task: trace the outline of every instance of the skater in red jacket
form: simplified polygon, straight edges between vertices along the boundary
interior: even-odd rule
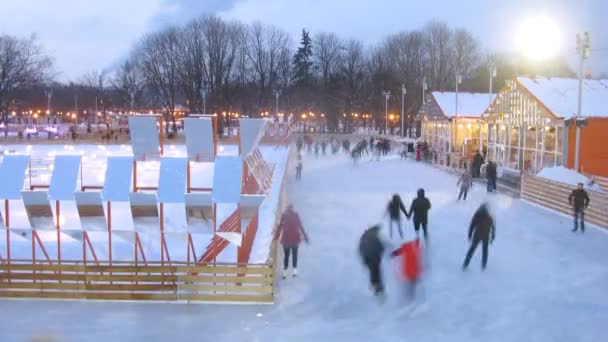
[[[308,243],[309,239],[302,225],[299,215],[293,210],[293,206],[289,205],[283,214],[279,225],[276,231],[275,230],[274,240],[277,240],[281,234],[281,242],[284,252],[284,262],[283,279],[286,278],[290,255],[291,253],[293,256],[292,260],[293,274],[294,278],[297,274],[298,247],[301,242],[302,238]]]
[[[419,238],[405,243],[399,248],[392,252],[391,256],[394,257],[401,255],[402,259],[401,272],[401,276],[407,285],[407,294],[409,299],[413,299],[415,292],[415,288],[421,276],[422,271],[421,258],[422,258]]]

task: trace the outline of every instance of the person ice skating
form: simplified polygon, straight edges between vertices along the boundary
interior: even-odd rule
[[[487,192],[492,192],[496,191],[497,166],[494,162],[490,161],[489,161],[486,167],[487,188]]]
[[[327,142],[325,141],[324,140],[321,144],[322,155],[325,156],[326,154]]]
[[[422,265],[421,261],[422,255],[420,247],[420,241],[417,237],[415,240],[406,242],[390,254],[393,258],[398,256],[402,257],[401,273],[400,275],[405,282],[406,286],[406,294],[409,300],[414,300],[415,289],[420,279],[422,271]]]
[[[384,252],[384,246],[379,236],[380,230],[380,225],[374,225],[363,233],[360,239],[359,246],[359,252],[363,262],[370,274],[370,283],[375,295],[377,296],[384,293],[384,288],[382,279],[381,266],[382,257]]]
[[[319,155],[319,151],[320,147],[318,142],[316,142],[314,146],[314,150],[315,156],[318,160]]]
[[[470,242],[470,246],[465,258],[462,268],[466,270],[475,251],[480,242],[482,243],[482,269],[485,270],[488,258],[488,245],[493,242],[495,238],[495,229],[496,231],[494,220],[489,212],[487,204],[484,203],[478,208],[473,217],[468,232],[468,238]]]
[[[460,187],[460,191],[458,196],[458,200],[462,199],[466,201],[467,195],[469,190],[472,186],[473,185],[472,178],[471,174],[467,171],[465,171],[461,176],[458,181],[456,185]]]
[[[571,231],[576,232],[578,229],[580,219],[580,225],[581,231],[583,234],[585,230],[584,219],[584,213],[590,202],[589,196],[585,190],[584,191],[583,183],[578,183],[577,188],[573,190],[569,196],[569,204],[573,207],[574,227]]]
[[[302,161],[299,161],[297,166],[296,169],[296,180],[301,180],[303,166]]]
[[[407,216],[408,218],[413,215],[413,219],[414,227],[417,237],[421,226],[424,234],[425,241],[428,237],[427,229],[428,221],[428,212],[431,208],[431,203],[429,199],[425,197],[425,192],[422,188],[417,191],[417,197],[412,201],[409,213]]]
[[[309,243],[309,239],[304,229],[299,216],[294,210],[292,205],[289,205],[281,218],[280,223],[274,235],[274,240],[277,240],[281,235],[281,243],[283,247],[284,254],[283,273],[283,280],[287,277],[290,255],[292,256],[293,277],[297,276],[298,248],[303,238],[305,242]]]
[[[403,239],[403,234],[401,222],[401,217],[400,212],[403,212],[406,218],[408,214],[400,197],[398,194],[394,194],[389,202],[387,207],[387,211],[389,215],[390,220],[389,227],[389,235],[392,240],[393,233],[393,227],[396,223],[400,238]]]

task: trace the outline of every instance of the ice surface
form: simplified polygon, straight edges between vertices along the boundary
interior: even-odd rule
[[[457,202],[456,177],[415,161],[388,160],[377,162],[361,161],[356,167],[345,157],[315,159],[305,155],[302,181],[296,183],[293,168],[288,168],[289,198],[299,213],[312,242],[299,248],[299,278],[279,281],[275,306],[198,306],[128,303],[17,301],[1,300],[0,327],[3,342],[23,341],[35,334],[49,334],[61,337],[61,341],[157,341],[199,339],[218,341],[447,341],[572,341],[593,342],[603,340],[608,319],[607,273],[606,266],[608,235],[592,228],[583,235],[570,233],[571,219],[502,195],[487,196],[482,186],[473,188],[466,202]],[[387,200],[395,192],[400,193],[408,206],[419,186],[425,188],[431,201],[429,264],[423,285],[424,297],[414,310],[405,311],[400,289],[395,279],[395,261],[386,259],[383,265],[387,289],[386,303],[381,306],[369,292],[368,278],[357,255],[357,242],[366,226],[379,222],[386,223],[382,217]],[[480,272],[480,250],[475,254],[468,272],[464,273],[459,269],[467,247],[466,232],[472,213],[485,199],[490,201],[496,213],[497,239],[491,247],[488,270]],[[178,255],[184,240],[169,241],[172,257]],[[404,221],[406,238],[414,237],[411,221]],[[23,324],[24,317],[29,317],[36,313],[36,324]],[[237,249],[231,247],[225,252],[234,258]],[[395,237],[390,243],[395,247],[399,241]]]
[[[590,179],[584,175],[579,173],[574,170],[566,168],[562,166],[557,166],[555,167],[546,167],[541,170],[537,175],[539,177],[575,186],[579,183],[583,183],[585,188],[596,191],[601,191],[600,185],[596,184],[591,184],[591,179]]]
[[[546,78],[540,77],[536,78],[522,77],[516,79],[556,115],[560,117],[569,118],[577,115],[578,109],[578,89],[579,83],[578,79],[570,78]],[[583,93],[582,116],[608,117],[608,103],[606,100],[608,97],[608,79],[596,80],[585,79],[583,82]]]

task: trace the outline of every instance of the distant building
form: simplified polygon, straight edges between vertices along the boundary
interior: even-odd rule
[[[487,127],[481,123],[481,116],[496,95],[487,93],[445,92],[432,92],[418,113],[422,131],[421,138],[428,143],[438,162],[447,161],[447,156],[451,154],[452,160],[457,159],[470,160],[475,152],[479,150],[485,150],[487,145]],[[458,102],[458,108],[455,107]]]

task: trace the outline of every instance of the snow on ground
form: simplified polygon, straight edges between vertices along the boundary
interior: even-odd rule
[[[108,155],[131,155],[130,145],[10,145],[2,147],[3,151],[14,153],[30,153],[32,157],[32,185],[48,184],[53,168],[53,159],[55,155],[65,153],[78,153],[83,155],[83,173],[76,186],[103,186]],[[112,228],[115,235],[120,234],[113,241],[116,251],[125,250],[123,244],[131,244],[131,252],[127,254],[113,254],[117,260],[133,260],[132,243],[134,236],[133,232],[138,231],[147,260],[160,260],[160,237],[157,218],[141,218],[137,220],[153,222],[135,225],[132,218],[129,202],[112,202]],[[260,207],[259,230],[252,251],[251,262],[264,263],[268,256],[273,226],[275,221],[274,212],[278,205],[279,184],[284,174],[287,157],[287,149],[272,147],[260,147],[263,157],[267,162],[276,165],[271,191]],[[166,240],[171,260],[187,261],[187,232],[191,231],[197,256],[201,256],[205,251],[213,236],[213,228],[197,226],[188,228],[184,204],[164,204],[165,218]],[[75,201],[61,201],[60,222],[63,229],[72,231],[62,239],[62,258],[68,260],[80,260],[82,256],[82,246],[81,239],[83,226],[78,216]],[[12,200],[10,204],[11,229],[21,230],[10,234],[15,246],[11,251],[13,256],[25,259],[31,259],[31,241],[30,224],[22,201]],[[214,163],[192,163],[191,174],[191,187],[196,188],[211,188],[213,185]],[[160,163],[156,161],[138,163],[138,186],[158,186],[159,181]],[[53,250],[56,259],[57,241],[53,219],[48,218],[42,228],[53,233],[44,235],[42,241],[50,255]],[[236,204],[222,204],[217,205],[217,218],[218,228],[237,208]],[[217,258],[217,262],[236,262],[237,246],[230,244]],[[106,238],[91,239],[99,258],[103,260],[108,251]],[[165,156],[185,156],[185,145],[166,145]],[[239,149],[235,144],[218,147],[218,155],[237,155]],[[105,224],[93,227],[89,221],[84,228],[88,231],[107,231]],[[0,255],[4,255],[6,240],[0,238]],[[56,218],[56,206],[51,204],[51,210]],[[25,187],[29,187],[30,178],[26,176]],[[107,203],[103,202],[104,210],[107,214]],[[4,215],[4,206],[0,206],[0,212]],[[43,258],[42,252],[37,252],[37,257]],[[19,238],[24,239],[23,244],[19,243]],[[18,235],[22,232],[26,232],[26,236]]]
[[[288,169],[290,200],[300,213],[312,242],[300,248],[299,278],[280,281],[275,305],[242,306],[224,305],[181,305],[126,303],[19,301],[1,301],[0,326],[3,341],[22,341],[33,334],[45,333],[62,337],[62,341],[163,341],[172,340],[239,341],[564,341],[599,341],[608,331],[608,306],[606,266],[608,235],[592,228],[583,235],[570,233],[571,221],[565,217],[502,195],[487,196],[482,187],[474,187],[467,202],[457,202],[456,177],[424,164],[392,158],[381,162],[362,161],[355,167],[344,157],[325,157],[319,160],[305,155],[303,181],[296,183],[292,166]],[[418,187],[424,187],[431,199],[429,265],[420,302],[413,312],[403,310],[400,290],[395,280],[394,264],[389,259],[384,262],[384,276],[388,283],[386,304],[380,305],[370,293],[367,276],[357,255],[357,245],[360,235],[367,226],[381,221],[386,202],[394,191],[400,193],[408,205]],[[468,271],[463,273],[460,268],[467,246],[466,233],[471,215],[483,200],[490,201],[497,220],[497,238],[491,249],[488,268],[483,274],[480,270],[480,249],[476,254]],[[412,223],[406,222],[407,239],[413,236]],[[36,321],[24,323],[23,317],[30,317],[35,312]]]
[[[596,184],[591,184],[593,181],[584,175],[577,172],[571,169],[566,168],[562,166],[558,166],[554,167],[546,167],[541,170],[537,175],[539,177],[575,186],[579,183],[583,183],[585,188],[596,191],[601,191],[600,185]]]

